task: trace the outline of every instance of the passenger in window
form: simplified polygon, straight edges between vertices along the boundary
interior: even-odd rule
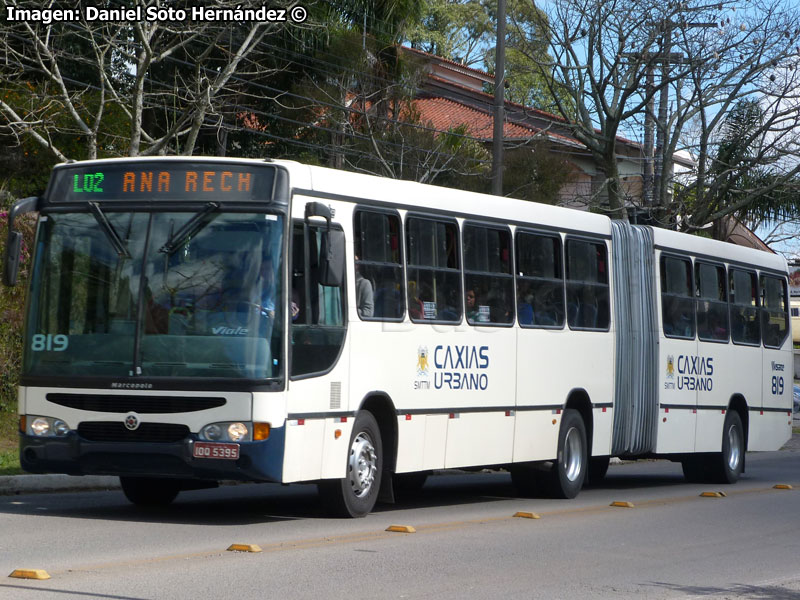
[[[726,325],[718,313],[714,312],[710,312],[708,316],[708,329],[711,339],[718,340],[722,340],[727,339],[728,334]]]
[[[461,303],[456,289],[450,289],[445,300],[445,304],[441,309],[438,316],[439,319],[447,321],[455,321],[460,320],[460,307],[456,306]]]
[[[488,307],[483,307],[478,304],[477,292],[474,288],[467,291],[466,298],[466,313],[469,322],[474,323],[490,322],[489,316],[487,312]]]
[[[295,289],[292,290],[291,312],[291,316],[292,322],[297,322],[300,312],[300,297],[299,292]]]
[[[666,305],[664,313],[664,321],[663,325],[665,334],[680,337],[693,337],[692,326],[692,318],[684,309],[687,302],[682,302],[677,298],[669,298]]]
[[[555,326],[559,324],[557,310],[549,296],[549,291],[543,287],[537,289],[534,299],[535,311],[534,310],[535,324],[543,326]]]
[[[533,294],[527,294],[523,297],[520,297],[518,301],[518,320],[521,325],[529,325],[533,324],[534,320],[533,298]]]
[[[355,265],[356,300],[358,313],[360,317],[372,317],[374,312],[374,300],[373,287],[371,282],[363,276],[359,262],[359,257],[355,255],[356,267]]]

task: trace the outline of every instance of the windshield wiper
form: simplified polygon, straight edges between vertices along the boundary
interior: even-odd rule
[[[220,205],[216,202],[208,202],[203,209],[198,212],[177,231],[173,233],[165,244],[160,248],[159,252],[171,255],[204,228],[212,221],[216,218]]]
[[[97,202],[90,201],[88,204],[91,212],[119,257],[130,259],[131,256],[125,244],[119,236],[117,232],[102,210]]]

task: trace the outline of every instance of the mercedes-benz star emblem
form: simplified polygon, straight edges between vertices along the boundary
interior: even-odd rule
[[[132,412],[127,414],[124,423],[126,428],[131,431],[138,429],[140,422],[138,415]]]

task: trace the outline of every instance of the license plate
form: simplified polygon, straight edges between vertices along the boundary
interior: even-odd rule
[[[239,458],[239,444],[195,442],[193,448],[193,458],[223,459],[234,460]]]

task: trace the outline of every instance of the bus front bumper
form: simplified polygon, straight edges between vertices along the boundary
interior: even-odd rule
[[[269,440],[239,443],[239,456],[238,460],[202,458],[193,458],[193,445],[198,440],[195,434],[177,442],[167,443],[137,442],[110,442],[88,441],[71,432],[62,437],[38,437],[20,433],[20,462],[23,469],[30,473],[63,473],[73,475],[104,475],[162,477],[203,480],[228,480],[281,482],[283,464],[285,427],[271,429]]]

